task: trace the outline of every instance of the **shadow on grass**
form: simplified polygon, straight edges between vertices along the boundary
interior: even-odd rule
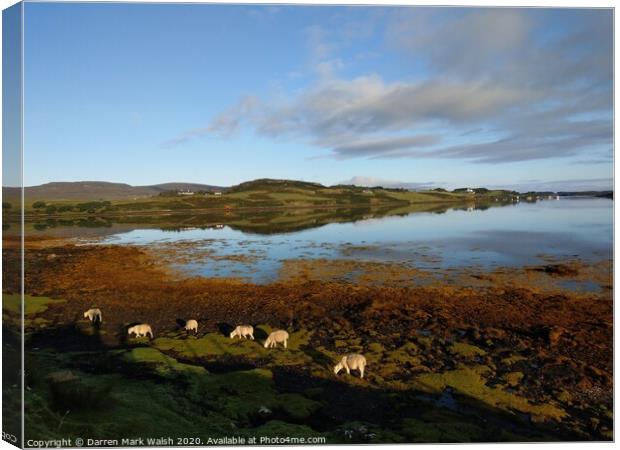
[[[380,389],[370,384],[351,383],[347,376],[319,378],[293,370],[289,367],[273,368],[274,378],[278,391],[301,394],[322,401],[323,407],[305,422],[315,430],[323,432],[341,428],[355,422],[378,424],[382,429],[399,430],[406,442],[432,443],[443,442],[492,442],[584,440],[583,436],[579,436],[555,424],[533,424],[527,415],[511,413],[487,404],[469,396],[458,395],[459,410],[441,407],[440,397],[431,396],[414,389],[404,390]],[[358,436],[358,442],[372,442],[362,437]]]
[[[218,331],[222,336],[229,337],[230,334],[235,328],[236,327],[230,324],[221,322],[217,324],[217,327]]]
[[[267,331],[266,331],[262,328],[258,326],[254,326],[254,336],[255,340],[260,342],[261,343],[262,343],[267,339],[268,335]]]
[[[270,366],[268,360],[248,360],[242,357],[226,354],[210,360],[202,360],[195,355],[184,358],[176,357],[178,362],[202,366],[215,377],[177,373],[174,359],[163,359],[169,375],[165,377],[155,371],[151,364],[122,360],[109,351],[127,349],[126,342],[117,347],[106,346],[101,338],[101,329],[80,323],[57,325],[31,333],[28,347],[50,348],[58,353],[85,352],[78,357],[68,358],[58,370],[75,369],[97,376],[105,374],[119,374],[128,380],[139,380],[172,386],[176,393],[172,398],[206,412],[216,410],[245,426],[256,427],[277,419],[287,423],[307,426],[318,432],[341,436],[343,442],[467,442],[584,440],[583,436],[574,433],[566,426],[552,422],[545,424],[531,422],[529,416],[509,413],[471,397],[456,394],[459,406],[458,410],[442,407],[439,399],[416,390],[397,390],[379,387],[372,382],[343,375],[337,377],[331,373],[332,358],[306,344],[299,349],[317,365],[329,372],[325,377],[312,376],[310,365]],[[52,406],[60,412],[74,402],[95,406],[113,390],[124,388],[103,384],[93,389],[68,377],[65,383],[50,385]],[[250,371],[267,366],[273,375],[273,381]],[[271,413],[264,417],[257,413],[263,403],[271,406]],[[194,380],[206,390],[197,393],[187,387]],[[259,327],[254,327],[257,340],[266,338],[267,333]],[[364,433],[358,430],[375,427],[376,431]],[[286,400],[275,402],[274,398],[283,395]],[[370,437],[378,432],[380,441]],[[225,408],[241,408],[230,412]],[[243,409],[249,403],[253,409]]]
[[[332,359],[328,356],[313,347],[309,345],[300,345],[300,350],[309,357],[311,358],[314,363],[322,367],[331,369],[334,363]]]

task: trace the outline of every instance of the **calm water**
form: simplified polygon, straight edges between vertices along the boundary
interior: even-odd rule
[[[465,267],[488,268],[540,263],[547,257],[593,260],[610,259],[613,253],[613,201],[606,199],[580,198],[542,201],[472,211],[450,210],[442,214],[430,213],[413,213],[406,216],[395,216],[344,223],[334,223],[315,228],[281,234],[259,235],[236,230],[226,226],[218,229],[190,229],[179,231],[165,231],[157,229],[140,229],[114,234],[105,238],[103,243],[172,246],[182,244],[183,251],[194,255],[194,259],[178,265],[192,274],[225,277],[232,276],[248,278],[256,282],[264,282],[276,279],[283,259],[333,258],[402,263],[425,269]]]

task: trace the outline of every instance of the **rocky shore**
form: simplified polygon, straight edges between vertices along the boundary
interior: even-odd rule
[[[288,277],[277,283],[256,285],[234,280],[178,277],[145,249],[120,246],[76,246],[58,241],[52,245],[33,245],[26,252],[27,334],[27,364],[33,364],[27,379],[27,424],[38,439],[90,433],[93,438],[106,439],[168,431],[171,437],[189,432],[205,437],[212,434],[323,436],[330,442],[433,442],[613,440],[613,309],[610,265],[560,264],[501,271],[486,275],[461,273],[449,280],[430,277],[427,283],[413,286]],[[368,358],[367,377],[335,376],[331,370],[337,358],[349,352],[361,352]],[[275,328],[286,328],[292,336],[288,350],[265,350],[260,343]],[[558,280],[582,275],[599,283],[600,289],[582,292],[562,287]],[[231,341],[226,334],[241,322],[255,325],[257,341]],[[156,339],[127,339],[126,328],[134,322],[151,323]],[[82,318],[82,312],[95,305],[103,311],[104,323],[94,327]],[[5,281],[5,319],[17,320],[9,306],[19,286]],[[18,250],[6,244],[3,255],[6,268],[19,258]],[[198,319],[200,332],[190,337],[181,327],[187,319]],[[132,417],[129,401],[145,401],[148,406]],[[83,409],[67,411],[67,403],[82,398]]]

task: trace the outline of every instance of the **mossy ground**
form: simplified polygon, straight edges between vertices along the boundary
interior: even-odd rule
[[[329,400],[324,387],[282,388],[274,375],[289,367],[294,371],[301,370],[324,383],[337,383],[360,392],[337,394],[350,397],[381,388],[403,393],[390,398],[390,402],[404,400],[414,385],[419,392],[439,394],[450,387],[467,402],[471,401],[512,412],[529,413],[560,421],[564,413],[553,405],[533,405],[524,398],[487,385],[490,369],[485,366],[464,367],[441,373],[423,373],[408,383],[396,380],[404,367],[419,367],[423,359],[423,347],[411,341],[391,351],[377,343],[368,344],[365,349],[371,370],[366,381],[354,376],[334,376],[330,368],[346,348],[364,346],[359,337],[348,340],[346,334],[341,335],[341,344],[333,349],[311,345],[313,333],[303,329],[291,334],[289,349],[264,349],[260,340],[233,340],[219,333],[190,336],[183,332],[173,332],[152,341],[134,342],[127,348],[94,353],[82,352],[60,354],[45,351],[29,353],[29,364],[37,373],[28,379],[27,410],[27,430],[34,439],[87,435],[99,438],[141,436],[157,437],[163,434],[180,437],[190,435],[205,438],[216,435],[261,436],[323,436],[331,443],[426,442],[470,442],[495,439],[469,417],[432,404],[414,402],[416,415],[394,422],[329,422]],[[45,378],[51,373],[57,373],[62,366],[71,372],[71,381],[57,386]],[[519,440],[544,439],[544,434],[514,434],[507,428],[503,437],[518,436]],[[215,374],[204,367],[219,361],[226,370]],[[241,360],[257,368],[240,370],[235,367]],[[267,335],[272,329],[264,324],[256,327]],[[71,403],[79,403],[77,408],[68,408]]]
[[[49,265],[45,256],[52,250],[40,250],[40,266],[35,258],[28,263],[42,270],[33,289],[43,297],[29,302],[29,358],[28,425],[36,437],[89,434],[103,437],[155,433],[190,435],[198,429],[207,434],[254,433],[258,430],[304,432],[309,429],[333,442],[368,442],[449,441],[606,439],[612,430],[612,417],[607,395],[609,380],[606,365],[609,304],[604,298],[550,297],[523,289],[480,290],[452,287],[411,289],[311,282],[262,286],[202,279],[170,280],[139,250],[111,246],[99,249],[53,248],[57,263]],[[364,352],[368,361],[365,379],[332,372],[334,362],[349,352]],[[129,318],[153,324],[155,339],[127,339],[122,330]],[[254,323],[256,340],[230,340],[218,324]],[[53,392],[44,376],[59,370],[74,371],[80,383]],[[263,349],[262,342],[275,327],[290,331],[289,348]],[[110,401],[77,403],[82,411],[59,408],[58,396],[85,398],[89,391]],[[82,319],[81,312],[95,303],[104,309],[104,322],[99,328]],[[192,336],[175,326],[175,317],[198,318],[201,332]],[[548,338],[550,324],[569,329],[551,349]],[[442,401],[450,392],[458,408]],[[585,325],[585,318],[598,325],[575,327],[573,322]],[[480,417],[493,421],[492,427],[480,424]],[[473,310],[478,311],[474,323],[470,318]],[[62,295],[67,302],[50,299]]]
[[[24,295],[24,312],[26,316],[32,316],[43,312],[47,310],[50,304],[55,303],[64,302],[64,300],[57,300],[47,297]],[[21,294],[7,294],[3,293],[2,297],[3,305],[2,307],[4,312],[8,311],[14,314],[21,314]]]
[[[468,358],[478,356],[483,356],[487,354],[486,352],[477,346],[461,342],[453,343],[449,348],[450,352]]]
[[[491,406],[506,410],[536,415],[548,420],[560,420],[567,414],[564,410],[551,402],[543,405],[533,405],[525,398],[507,391],[500,387],[489,387],[487,378],[491,370],[488,366],[482,366],[462,367],[458,369],[441,373],[425,374],[418,376],[415,381],[422,389],[426,389],[432,392],[439,393],[448,387],[452,388],[458,393]]]

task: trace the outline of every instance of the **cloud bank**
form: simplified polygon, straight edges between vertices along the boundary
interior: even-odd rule
[[[339,75],[343,60],[328,40],[330,35],[317,26],[306,30],[312,62],[316,75],[313,82],[300,92],[278,99],[248,95],[213,118],[206,127],[189,131],[167,142],[171,147],[203,135],[231,136],[244,126],[261,136],[297,140],[315,146],[321,154],[338,159],[365,158],[377,159],[444,158],[491,164],[586,155],[592,151],[609,155],[612,151],[613,26],[610,10],[483,9],[398,8],[386,17],[382,37],[387,52],[393,52],[418,69],[400,80],[387,79],[378,73],[366,73],[348,77]]]

